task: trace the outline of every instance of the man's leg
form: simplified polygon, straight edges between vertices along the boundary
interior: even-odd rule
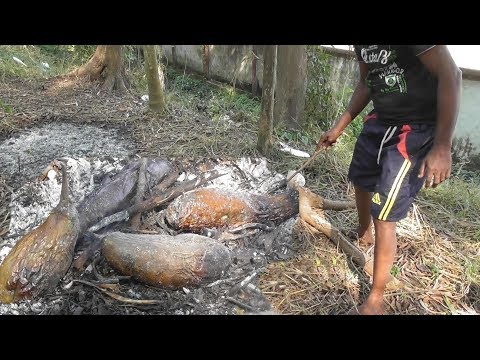
[[[388,127],[380,123],[376,119],[376,115],[370,116],[373,112],[367,117],[371,120],[366,121],[361,133],[357,139],[349,170],[348,178],[354,184],[356,204],[358,217],[358,226],[356,230],[349,232],[349,236],[354,240],[359,239],[360,244],[367,245],[373,244],[371,207],[373,191],[375,188],[377,180],[381,174],[381,168],[377,163],[378,147]]]
[[[372,220],[371,211],[372,193],[365,190],[359,186],[355,186],[355,195],[358,218],[359,224],[357,230],[357,234],[361,244],[367,245],[371,245],[374,241],[372,233]]]
[[[384,308],[383,299],[385,289],[390,271],[395,257],[397,244],[396,235],[396,222],[390,222],[374,219],[375,231],[374,265],[373,278],[373,283],[370,293],[364,303],[358,308],[358,313],[368,315],[383,314]]]
[[[391,142],[384,144],[381,160],[382,170],[371,204],[371,212],[375,228],[375,237],[373,283],[370,293],[365,301],[358,309],[360,314],[382,314],[384,309],[383,300],[386,285],[396,252],[397,243],[396,234],[396,222],[406,217],[408,211],[423,183],[423,179],[418,179],[418,171],[420,163],[430,148],[433,136],[433,128],[426,126],[414,126],[404,125],[396,131],[396,135]]]

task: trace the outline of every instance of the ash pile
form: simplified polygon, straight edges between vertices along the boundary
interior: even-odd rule
[[[257,286],[259,276],[265,269],[268,262],[285,260],[294,256],[299,245],[293,233],[299,210],[298,192],[287,186],[279,187],[286,176],[269,171],[265,159],[243,158],[235,161],[218,159],[199,162],[175,161],[153,158],[120,159],[109,158],[65,158],[53,160],[34,182],[27,183],[13,194],[10,206],[11,219],[9,233],[0,238],[0,313],[7,314],[250,314],[271,313],[271,306]],[[301,186],[305,184],[300,174],[293,179]]]

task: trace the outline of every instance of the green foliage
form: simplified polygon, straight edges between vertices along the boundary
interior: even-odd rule
[[[4,104],[0,99],[0,108],[4,110],[5,112],[9,114],[13,113],[13,107],[9,105]]]
[[[363,112],[352,121],[345,131],[355,138],[357,138],[360,134],[363,128],[363,118],[367,115],[367,111],[364,110]]]
[[[64,74],[88,60],[95,50],[95,46],[82,45],[0,45],[0,79],[15,78],[33,79]],[[15,58],[20,60],[23,64],[16,61]]]
[[[256,113],[260,113],[261,108],[261,104],[258,99],[244,93],[239,93],[232,89],[227,94],[233,108],[237,110],[242,111]]]
[[[305,117],[306,129],[310,131],[317,126],[325,131],[330,128],[347,107],[354,90],[346,81],[341,87],[333,83],[332,78],[332,55],[327,53],[318,45],[312,45],[307,47],[308,63],[308,69],[306,97]],[[363,127],[363,117],[371,110],[371,106],[367,106],[347,128],[345,132],[356,138],[360,133]]]
[[[280,128],[275,128],[274,133],[281,141],[285,141],[294,146],[306,147],[315,145],[322,133],[330,128],[346,108],[353,92],[353,88],[350,87],[347,82],[341,86],[332,83],[332,55],[326,53],[322,47],[318,45],[312,45],[307,47],[307,82],[306,97],[304,117],[304,125],[302,129],[297,131]],[[345,136],[341,138],[343,142],[350,141],[354,143],[363,128],[363,117],[371,110],[371,106],[367,106],[365,110],[345,129]]]
[[[93,54],[97,46],[87,45],[38,45],[38,47],[43,54],[54,57],[59,61],[69,59],[73,63],[81,63],[86,62]]]
[[[124,57],[126,68],[126,69],[131,71],[134,68],[142,68],[143,70],[143,64],[144,60],[143,55],[143,46],[141,45],[124,45],[123,50]]]
[[[466,171],[455,165],[452,170],[452,177],[436,188],[421,189],[419,197],[425,204],[425,209],[430,216],[438,222],[438,225],[448,229],[453,233],[461,237],[471,239],[476,241],[480,241],[480,223],[478,220],[478,214],[480,211],[480,172],[474,172]]]
[[[436,280],[441,275],[442,271],[442,269],[434,263],[430,263],[426,264],[430,269],[432,273],[433,278]]]
[[[185,74],[167,66],[165,73],[166,87],[169,92],[181,95],[181,99],[187,104],[196,103],[199,110],[207,111],[213,120],[218,120],[222,115],[229,114],[239,114],[253,121],[257,120],[260,113],[261,104],[259,100],[252,95],[243,92],[228,85],[213,85],[209,83],[202,77],[190,74]]]
[[[176,90],[183,92],[191,93],[194,97],[203,98],[207,97],[210,98],[214,96],[213,89],[206,83],[205,79],[196,78],[190,75],[184,75],[180,74],[174,70],[170,70],[167,74],[167,78],[171,79],[171,87]]]
[[[335,116],[332,110],[335,100],[335,95],[332,87],[329,83],[329,80],[332,68],[330,62],[331,56],[325,53],[323,49],[318,45],[312,45],[307,47],[307,85],[306,94],[305,117],[307,127],[311,127],[313,124],[317,124],[321,127],[325,129],[329,128],[331,123]]]
[[[399,265],[393,264],[391,268],[390,274],[394,277],[397,278],[399,276],[400,272],[400,268],[397,266]]]
[[[281,141],[289,143],[298,143],[307,146],[315,144],[317,139],[312,136],[312,133],[305,130],[296,130],[288,129],[284,127],[274,129],[274,132],[277,138]]]
[[[480,284],[480,259],[476,258],[471,258],[473,259],[467,259],[465,265],[467,278],[471,281],[477,284]]]

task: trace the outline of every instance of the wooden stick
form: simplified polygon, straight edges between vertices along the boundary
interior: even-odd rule
[[[153,305],[162,303],[162,301],[158,300],[140,300],[127,298],[109,291],[101,287],[87,281],[76,279],[72,281],[84,284],[90,286],[115,299],[116,300],[126,303],[140,305]]]
[[[258,311],[257,310],[251,306],[243,303],[231,297],[226,297],[226,301],[227,300],[244,309],[254,312]]]
[[[177,179],[180,175],[181,171],[179,170],[175,170],[170,174],[156,186],[153,188],[152,193],[154,196],[166,191],[172,184],[174,184]]]
[[[320,153],[323,149],[322,148],[318,150],[306,161],[305,161],[303,165],[289,177],[288,177],[286,181],[287,183],[296,175],[300,172],[314,160]]]

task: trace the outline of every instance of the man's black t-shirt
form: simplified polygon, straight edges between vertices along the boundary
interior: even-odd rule
[[[358,60],[367,64],[369,70],[366,80],[372,102],[380,120],[389,125],[397,125],[415,123],[435,123],[437,108],[437,80],[427,69],[417,57],[435,45],[355,45],[354,47]]]

